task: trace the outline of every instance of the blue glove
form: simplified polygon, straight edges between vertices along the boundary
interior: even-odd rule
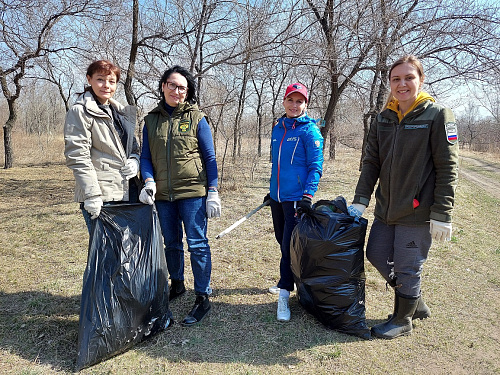
[[[356,218],[360,218],[363,214],[363,213],[366,208],[366,206],[361,204],[355,204],[357,203],[350,205],[348,208],[348,214]]]

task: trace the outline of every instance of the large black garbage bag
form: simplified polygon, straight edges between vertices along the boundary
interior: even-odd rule
[[[339,197],[332,201],[319,201],[314,206],[314,211],[309,215],[303,215],[293,232],[291,244],[291,264],[300,304],[326,326],[341,332],[367,339],[371,336],[365,320],[365,286],[364,263],[364,242],[368,221],[363,218],[355,219],[347,214],[347,206],[343,197]]]
[[[171,314],[168,303],[168,274],[157,212],[154,206],[139,204],[118,204],[111,206],[103,207],[100,216],[92,223],[87,264],[83,279],[79,327],[77,369],[85,368],[127,350],[135,344],[169,326],[171,322]]]

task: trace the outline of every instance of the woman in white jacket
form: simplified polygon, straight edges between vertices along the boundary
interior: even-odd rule
[[[79,96],[74,104],[67,114],[64,129],[66,165],[73,171],[76,183],[75,194],[75,201],[79,203],[90,234],[91,220],[99,216],[103,204],[111,204],[115,202],[138,202],[137,176],[139,165],[139,148],[134,134],[136,121],[135,117],[136,111],[134,106],[123,106],[112,98],[116,90],[117,84],[120,78],[120,68],[106,60],[99,60],[90,64],[87,70],[87,78],[89,86]]]

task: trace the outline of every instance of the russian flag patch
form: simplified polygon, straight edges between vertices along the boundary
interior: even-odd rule
[[[451,144],[455,144],[458,140],[457,128],[456,123],[452,122],[448,122],[450,123],[446,123],[445,126],[447,141]]]

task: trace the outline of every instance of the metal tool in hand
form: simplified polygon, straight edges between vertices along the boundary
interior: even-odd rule
[[[216,240],[222,237],[241,224],[262,208],[270,204],[270,200],[266,200],[266,201],[251,211],[246,215],[240,219],[223,231],[216,236]]]

